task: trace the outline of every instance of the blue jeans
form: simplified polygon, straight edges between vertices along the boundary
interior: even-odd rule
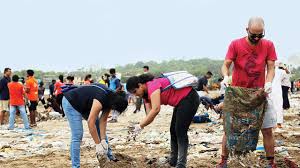
[[[71,130],[71,140],[70,151],[72,163],[72,167],[75,168],[79,168],[80,166],[80,146],[83,135],[82,114],[77,111],[76,111],[65,97],[63,97],[62,104],[64,111],[69,123]],[[96,124],[98,135],[100,139],[100,134],[99,119],[97,119],[95,124]],[[109,147],[107,155],[109,159],[112,159],[113,157],[112,151],[110,147]],[[106,141],[108,144],[108,139],[106,135]]]
[[[25,106],[23,105],[19,106],[10,106],[10,112],[9,121],[9,125],[8,129],[14,129],[15,118],[16,114],[16,110],[19,109],[21,118],[23,119],[24,127],[26,129],[30,129],[28,118],[26,113]]]

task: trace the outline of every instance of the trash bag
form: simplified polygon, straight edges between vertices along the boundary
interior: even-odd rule
[[[256,149],[257,144],[260,130],[262,125],[265,112],[266,111],[267,103],[266,97],[263,89],[259,89],[236,87],[227,87],[225,96],[224,105],[224,128],[227,140],[226,145],[228,150],[230,154],[240,155],[245,154]]]

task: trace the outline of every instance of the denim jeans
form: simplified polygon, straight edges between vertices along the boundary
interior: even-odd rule
[[[25,130],[26,129],[30,129],[28,118],[26,113],[25,106],[23,105],[19,106],[10,106],[10,112],[9,121],[9,125],[8,129],[14,129],[15,118],[16,114],[16,113],[17,108],[20,112],[20,115],[23,120]]]
[[[76,111],[65,97],[63,97],[62,104],[64,111],[69,123],[71,130],[71,140],[70,151],[72,163],[72,167],[75,168],[79,168],[80,166],[80,146],[83,135],[83,131],[82,116],[78,111]],[[100,134],[99,119],[97,119],[95,124],[96,124],[98,135],[100,139]],[[107,155],[110,160],[113,156],[111,148],[109,147]],[[108,139],[106,135],[106,141],[108,144]]]
[[[171,137],[171,153],[170,164],[174,167],[176,164],[176,168],[185,168],[186,166],[187,159],[188,145],[189,144],[188,137],[187,133],[192,120],[197,110],[200,103],[199,97],[196,91],[195,90],[191,90],[191,91],[186,97],[182,99],[179,103],[174,109],[172,118],[171,123],[170,131]]]

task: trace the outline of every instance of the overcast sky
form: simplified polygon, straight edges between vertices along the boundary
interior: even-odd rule
[[[117,0],[0,0],[0,68],[9,67],[16,70],[32,68],[46,71],[51,70],[59,71],[66,70],[75,70],[81,67],[87,67],[91,65],[108,68],[117,65],[122,65],[139,61],[199,58],[208,57],[214,59],[224,59],[230,41],[246,35],[245,29],[249,18],[253,16],[261,16],[265,19],[266,31],[266,38],[274,42],[279,58],[284,61],[287,57],[300,52],[300,25],[299,18],[300,0],[277,1],[271,0],[253,0],[249,1],[239,0]]]

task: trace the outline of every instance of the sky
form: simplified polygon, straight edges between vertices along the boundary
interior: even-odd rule
[[[249,1],[243,0],[120,0],[0,0],[0,68],[10,67],[14,70],[27,69],[31,68],[46,71],[70,71],[85,67],[111,68],[117,65],[123,65],[140,61],[159,61],[173,59],[190,59],[207,57],[213,59],[224,59],[228,46],[232,40],[245,36],[248,19],[253,16],[260,16],[264,18],[266,38],[274,42],[279,59],[285,62],[289,56],[300,53],[300,28],[299,15],[300,0],[277,1],[271,0],[253,0]]]

